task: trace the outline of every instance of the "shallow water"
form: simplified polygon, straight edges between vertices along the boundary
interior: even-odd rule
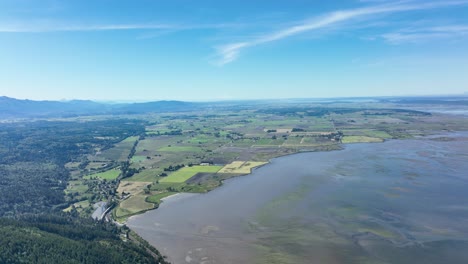
[[[174,263],[370,263],[468,263],[468,134],[455,134],[457,141],[447,141],[446,134],[443,141],[427,139],[390,141],[379,144],[361,144],[347,145],[345,150],[331,152],[305,153],[274,159],[270,165],[257,169],[250,175],[229,180],[221,187],[207,194],[181,194],[167,200],[156,210],[132,217],[128,222],[129,226],[161,251]]]

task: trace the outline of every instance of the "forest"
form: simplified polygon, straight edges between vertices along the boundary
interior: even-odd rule
[[[70,216],[56,215],[46,214],[48,215],[34,215],[22,216],[20,220],[4,218],[0,219],[0,258],[0,263],[119,263],[155,263],[155,255],[160,259],[160,263],[165,263],[163,258],[155,253],[148,251],[147,248],[131,242],[121,240],[119,236],[120,232],[114,225],[97,222],[93,220]]]
[[[38,213],[59,211],[69,206],[65,199],[63,192],[66,187],[69,174],[65,166],[66,162],[76,161],[80,162],[84,155],[92,152],[96,148],[106,149],[112,147],[114,143],[118,142],[131,135],[138,135],[144,132],[144,124],[140,121],[120,119],[114,120],[83,122],[50,122],[44,121],[21,123],[1,124],[0,129],[0,194],[0,216],[17,216],[27,213]]]
[[[45,121],[4,123],[0,127],[0,230],[0,263],[101,263],[104,259],[108,263],[154,263],[157,258],[161,264],[165,262],[156,249],[130,239],[128,235],[130,231],[117,227],[112,224],[81,217],[76,212],[64,213],[63,209],[69,206],[69,201],[65,200],[64,191],[70,176],[65,164],[69,162],[85,162],[85,156],[98,149],[106,150],[125,138],[144,133],[144,121],[121,119],[110,119],[108,120],[73,121]]]

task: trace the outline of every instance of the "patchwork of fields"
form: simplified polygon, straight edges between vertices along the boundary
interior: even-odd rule
[[[161,198],[178,192],[207,192],[219,186],[225,179],[250,173],[253,168],[265,165],[270,159],[280,156],[305,151],[318,151],[337,150],[342,148],[342,144],[368,142],[380,142],[394,138],[406,138],[422,135],[427,131],[441,130],[451,126],[456,127],[460,125],[457,120],[444,119],[444,123],[432,121],[435,117],[415,111],[381,109],[337,108],[279,108],[265,110],[223,111],[217,113],[191,113],[143,116],[147,123],[145,133],[138,135],[132,135],[108,148],[98,149],[83,162],[70,162],[67,166],[72,176],[65,194],[76,200],[75,207],[80,208],[91,206],[84,201],[92,201],[92,194],[98,191],[121,201],[113,213],[119,220],[124,221],[126,217],[152,208],[161,202]]]
[[[113,169],[103,172],[89,175],[82,177],[85,179],[98,178],[108,180],[115,180],[120,175],[121,171],[117,168],[118,169]]]
[[[192,177],[199,173],[216,173],[223,167],[219,166],[193,166],[191,167],[185,167],[178,170],[172,173],[168,176],[163,178],[158,182],[165,183],[181,183],[186,181]]]
[[[268,162],[263,162],[243,161],[235,161],[229,164],[228,164],[222,168],[219,172],[220,173],[244,174],[249,174],[253,168],[266,164]]]

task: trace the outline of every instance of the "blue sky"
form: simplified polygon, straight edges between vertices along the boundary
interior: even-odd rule
[[[198,101],[207,100],[373,96],[441,94],[460,94],[468,92],[468,0],[406,0],[396,1],[374,0],[344,0],[340,1],[292,0],[221,1],[217,0],[124,0],[0,0],[0,95],[32,99],[80,99],[141,101],[167,99]]]

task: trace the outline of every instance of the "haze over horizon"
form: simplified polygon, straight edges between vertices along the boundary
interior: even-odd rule
[[[309,1],[302,0],[280,1],[223,2],[214,0],[190,1],[114,1],[0,0],[0,95],[22,99],[43,100],[81,99],[119,101],[181,100],[186,101],[307,98],[457,94],[466,94],[468,85],[468,0],[407,0],[399,1],[377,0]]]

